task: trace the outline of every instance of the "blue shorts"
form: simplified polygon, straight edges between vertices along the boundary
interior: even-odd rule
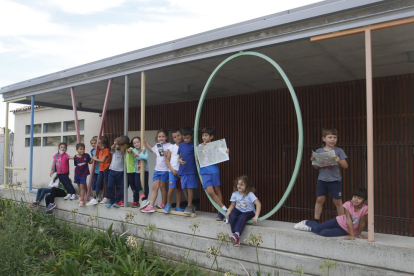
[[[169,174],[169,188],[171,188],[182,189],[181,185],[181,181],[180,177],[177,176],[179,175],[173,175],[170,171]]]
[[[153,182],[160,179],[163,182],[168,183],[169,177],[169,172],[167,171],[158,171],[154,170],[153,178]]]
[[[74,182],[75,184],[79,184],[86,185],[86,182],[87,176],[75,176],[74,178]]]
[[[196,174],[190,174],[186,175],[181,175],[181,185],[183,189],[194,189],[198,187],[198,179]]]
[[[342,192],[341,181],[325,182],[327,181],[318,180],[317,185],[317,192],[316,196],[325,196],[328,194],[328,190],[334,200],[335,199],[342,199]]]
[[[221,185],[220,182],[220,174],[218,173],[214,174],[210,174],[202,175],[203,188],[205,189],[210,186],[217,187]]]

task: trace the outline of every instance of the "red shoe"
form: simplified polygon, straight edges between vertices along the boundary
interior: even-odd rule
[[[236,247],[240,246],[239,236],[238,235],[234,233],[232,237],[231,235],[231,241],[233,242],[233,246]]]
[[[115,207],[119,208],[120,207],[124,207],[124,201],[122,200],[118,202],[119,203],[114,206]]]
[[[132,208],[138,208],[139,207],[139,203],[138,202],[134,202],[131,207]]]

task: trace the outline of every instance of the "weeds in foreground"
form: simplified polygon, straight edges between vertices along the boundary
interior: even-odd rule
[[[334,268],[335,271],[337,268],[337,263],[335,262],[330,261],[328,257],[325,261],[324,259],[324,263],[319,267],[322,273],[322,274],[326,274],[324,273],[327,272],[327,275],[329,276],[330,274],[330,269],[333,268]],[[326,268],[326,272],[325,269],[325,267]]]

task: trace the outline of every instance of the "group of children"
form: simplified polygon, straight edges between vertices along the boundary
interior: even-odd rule
[[[132,188],[134,201],[131,207],[140,208],[142,213],[150,213],[155,212],[155,208],[162,209],[168,214],[171,210],[171,204],[174,192],[176,190],[177,204],[175,210],[188,214],[195,213],[195,207],[193,203],[194,189],[198,187],[198,176],[193,142],[194,136],[192,128],[185,128],[181,130],[172,130],[172,136],[175,144],[168,143],[168,132],[163,129],[157,131],[156,140],[157,144],[153,146],[147,141],[142,142],[139,136],[130,139],[126,136],[117,137],[111,147],[107,138],[103,136],[98,139],[94,137],[91,141],[92,150],[90,155],[85,152],[85,145],[81,143],[76,145],[77,156],[70,157],[66,152],[67,146],[64,142],[59,144],[59,152],[53,156],[51,174],[57,172],[57,177],[68,194],[63,198],[72,200],[76,198],[75,190],[69,178],[69,160],[73,158],[75,166],[75,174],[74,181],[79,187],[80,195],[79,206],[83,207],[86,190],[86,178],[89,173],[89,164],[97,161],[92,182],[92,198],[87,205],[105,204],[105,207],[123,207],[124,181],[124,161],[127,172],[128,184]],[[334,151],[336,165],[322,167],[314,166],[319,172],[317,187],[314,221],[301,221],[293,227],[298,230],[309,231],[324,236],[332,236],[351,235],[346,239],[354,239],[355,235],[360,238],[367,238],[360,234],[365,227],[368,209],[366,205],[367,193],[365,188],[359,188],[353,193],[352,200],[342,204],[342,193],[340,167],[344,169],[348,167],[344,151],[336,146],[338,134],[336,129],[322,129],[323,146],[315,152],[320,153]],[[220,178],[218,165],[216,164],[200,168],[200,172],[203,187],[214,201],[224,210],[227,214],[218,213],[216,220],[221,221],[229,220],[231,225],[233,245],[240,246],[239,238],[248,220],[252,219],[253,223],[257,224],[261,209],[261,203],[255,195],[255,189],[251,180],[248,176],[240,176],[234,183],[229,209],[225,206],[220,188]],[[320,224],[322,209],[329,191],[337,208],[338,217]],[[148,200],[148,151],[156,154],[156,162],[154,170],[151,196]],[[201,131],[203,145],[211,142],[214,138],[215,132],[213,128],[207,127]],[[184,211],[180,206],[183,191],[188,203]],[[144,166],[145,182],[141,185],[141,166]],[[155,205],[158,195],[158,190],[161,190],[161,203]],[[52,209],[57,205],[53,204],[46,209]],[[98,152],[94,151],[97,143]],[[169,186],[168,193],[166,188],[167,182]],[[311,161],[315,160],[312,155]],[[140,205],[139,199],[143,200]]]

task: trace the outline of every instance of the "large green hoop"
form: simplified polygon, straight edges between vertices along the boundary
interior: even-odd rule
[[[204,100],[213,79],[220,69],[227,63],[232,60],[241,56],[257,56],[267,61],[275,67],[287,85],[293,101],[295,108],[298,125],[298,130],[299,134],[298,141],[298,149],[296,162],[294,170],[288,186],[283,196],[277,205],[268,213],[257,220],[261,221],[267,219],[278,211],[284,203],[289,195],[295,183],[300,167],[303,151],[303,126],[300,108],[294,89],[285,73],[277,63],[265,55],[255,52],[241,52],[231,56],[218,65],[209,78],[203,90],[198,106],[195,119],[194,130],[196,134],[199,127],[199,121]],[[210,201],[217,210],[223,214],[226,213],[209,195],[205,189],[206,194]],[[197,148],[197,139],[194,139],[194,147]],[[200,169],[198,163],[196,161],[198,173]],[[199,176],[202,183],[202,179],[200,175]]]

